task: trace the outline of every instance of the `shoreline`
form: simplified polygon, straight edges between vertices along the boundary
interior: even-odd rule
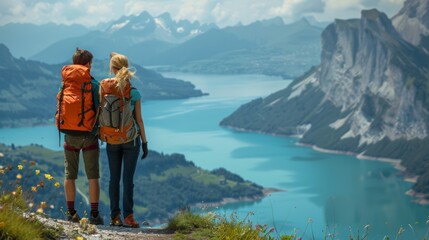
[[[399,159],[388,158],[374,157],[362,154],[362,153],[347,152],[343,151],[326,149],[319,147],[315,145],[308,144],[297,142],[296,144],[299,146],[309,147],[316,151],[324,153],[328,153],[332,154],[343,155],[353,156],[360,160],[377,161],[382,162],[389,163],[394,166],[395,169],[402,171],[406,170],[406,168],[405,167],[401,165],[401,160]]]
[[[363,153],[347,152],[343,151],[326,149],[319,147],[315,145],[302,143],[298,141],[295,144],[299,146],[312,148],[314,150],[319,152],[326,153],[344,155],[353,156],[360,160],[377,161],[391,164],[396,169],[402,173],[407,169],[401,165],[401,159],[386,158],[374,157],[362,154]],[[251,132],[280,137],[287,137],[300,139],[303,135],[287,135],[268,133],[262,131],[248,130],[244,128],[240,128],[227,125],[220,125],[223,127],[242,132]],[[404,193],[415,198],[414,202],[423,205],[429,205],[429,194],[416,193],[414,190],[410,189]],[[413,183],[417,183],[418,175],[407,175],[403,174],[402,179],[406,182]]]
[[[203,202],[192,204],[190,204],[189,208],[192,209],[196,209],[201,210],[206,212],[210,208],[216,208],[227,205],[228,204],[242,202],[256,202],[276,192],[287,192],[287,190],[280,189],[274,188],[263,188],[262,191],[262,195],[260,196],[251,197],[235,198],[224,198],[220,201],[216,202],[206,202],[208,203]],[[166,220],[167,219],[154,219],[152,220],[155,224],[160,225],[165,224]],[[177,211],[173,213],[172,212],[171,217],[175,215],[179,211]]]
[[[193,208],[198,208],[204,210],[208,208],[214,208],[222,206],[233,203],[242,202],[255,202],[260,200],[276,192],[287,192],[287,190],[280,189],[274,188],[263,188],[262,191],[262,196],[251,197],[237,198],[224,198],[220,201],[219,202],[201,203],[197,203],[191,206]]]
[[[416,193],[414,190],[410,189],[404,194],[411,196],[415,198],[414,202],[421,205],[429,205],[429,194]]]
[[[333,150],[321,148],[314,145],[296,142],[297,146],[309,147],[316,151],[324,153],[336,154],[352,156],[356,157],[358,160],[377,161],[391,164],[394,168],[402,173],[407,169],[401,165],[401,160],[399,159],[387,158],[373,157],[365,155],[361,153],[359,154],[352,152],[345,152],[337,150]],[[415,198],[413,201],[414,202],[421,205],[429,205],[429,194],[416,193],[414,190],[410,189],[404,193]],[[419,176],[413,175],[405,175],[405,173],[402,177],[403,181],[411,183],[416,183]]]

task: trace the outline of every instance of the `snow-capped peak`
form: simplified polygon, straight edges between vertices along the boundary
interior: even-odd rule
[[[166,31],[167,32],[171,33],[171,30],[169,29],[161,18],[154,18],[154,20],[157,26],[162,29]]]
[[[118,23],[111,26],[110,31],[113,32],[118,30],[126,26],[130,21],[131,20],[127,20],[121,23]]]

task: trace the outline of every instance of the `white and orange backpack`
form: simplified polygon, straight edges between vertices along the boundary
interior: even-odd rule
[[[100,91],[99,98],[100,96],[99,116],[99,137],[101,141],[111,144],[120,144],[129,142],[135,139],[139,133],[133,112],[131,110],[131,86],[128,82],[122,90],[117,85],[117,81],[113,78],[109,79],[105,79],[100,82]]]

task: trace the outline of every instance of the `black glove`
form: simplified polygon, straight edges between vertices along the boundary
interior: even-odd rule
[[[143,143],[142,142],[142,146],[143,154],[141,159],[143,160],[148,154],[148,149],[147,142]]]

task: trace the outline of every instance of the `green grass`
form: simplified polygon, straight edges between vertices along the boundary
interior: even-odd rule
[[[344,236],[340,238],[337,232],[332,233],[327,229],[323,236],[315,236],[312,229],[312,219],[309,219],[306,227],[302,233],[298,233],[295,228],[291,234],[279,234],[274,227],[257,224],[253,225],[250,218],[254,214],[250,212],[244,219],[239,219],[235,213],[228,216],[210,213],[204,214],[197,214],[187,210],[183,210],[171,219],[168,224],[167,230],[175,233],[175,239],[192,239],[241,240],[300,240],[307,239],[312,240],[316,239],[333,240],[345,239]],[[356,235],[350,232],[346,239],[351,240],[367,240],[371,239],[370,226],[366,225]],[[405,229],[400,227],[394,237],[386,236],[379,240],[397,240],[404,239],[402,235]],[[427,240],[429,233],[429,219],[426,224],[428,225],[426,235],[419,238],[417,237],[413,239]],[[303,237],[307,235],[312,237]]]
[[[0,239],[8,240],[21,239],[19,240],[48,239],[56,239],[60,237],[58,230],[53,229],[45,226],[30,215],[28,217],[23,214],[28,210],[27,205],[22,194],[22,189],[18,187],[15,192],[3,194],[0,199]]]
[[[217,215],[211,213],[203,215],[193,213],[188,210],[183,210],[170,220],[168,224],[167,230],[175,232],[175,239],[214,239],[249,240],[272,240],[276,239],[270,234],[274,232],[274,228],[268,228],[267,225],[262,226],[257,224],[258,225],[253,226],[249,218],[251,214],[249,213],[247,217],[243,220],[240,220],[235,214],[231,214],[229,217]],[[288,235],[279,236],[279,239],[283,240],[296,239]]]
[[[46,162],[62,167],[64,163],[64,153],[61,151],[51,151],[41,146],[37,145],[29,145],[27,146],[21,147],[21,146],[14,148],[14,151],[9,151],[9,154],[25,156],[26,155],[30,158],[37,161],[37,160],[42,159]],[[0,151],[4,152],[8,151],[6,146],[2,145],[1,147],[0,145]]]

